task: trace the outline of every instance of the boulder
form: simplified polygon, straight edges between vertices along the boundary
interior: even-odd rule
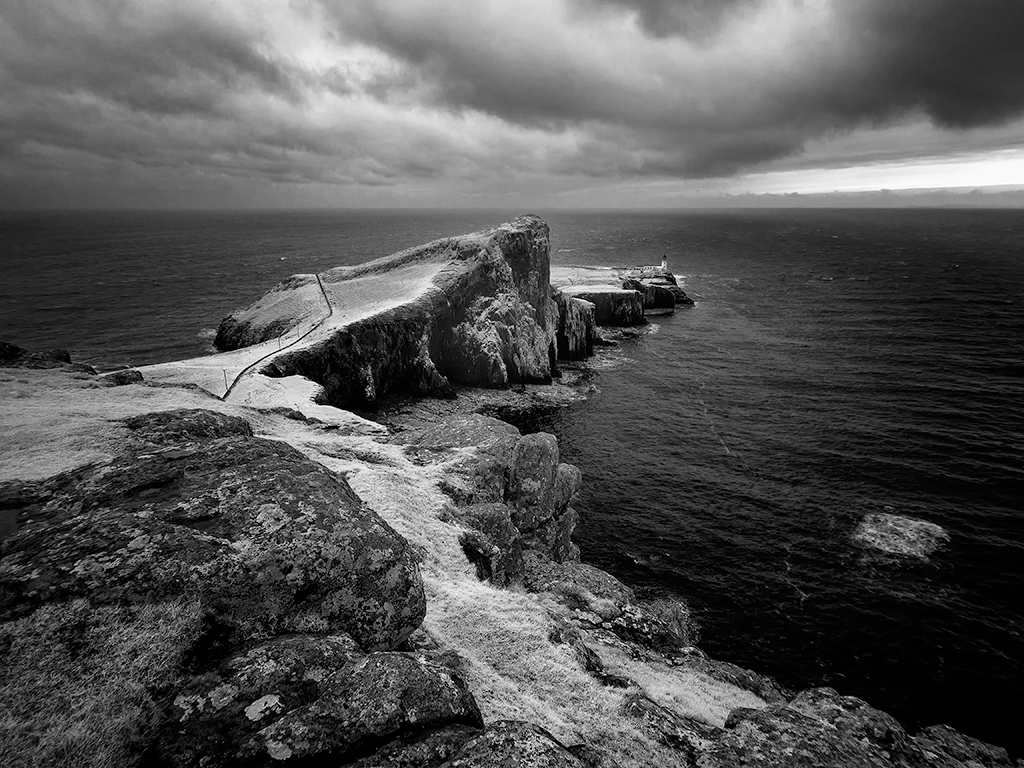
[[[514,509],[513,522],[521,531],[532,531],[556,512],[552,505],[554,488],[559,465],[559,455],[557,439],[548,433],[535,433],[521,438],[516,444],[512,452],[507,500]]]
[[[482,734],[468,741],[452,759],[443,764],[443,768],[491,768],[497,766],[504,768],[585,768],[586,765],[548,732],[539,726],[524,722],[507,720],[490,723]]]
[[[432,730],[426,733],[399,737],[385,745],[369,756],[363,757],[350,764],[351,768],[439,768],[455,755],[467,742],[481,733],[481,729],[464,725],[454,725]]]
[[[595,308],[595,323],[599,326],[634,326],[646,324],[643,309],[643,294],[636,290],[625,290],[616,286],[600,285],[562,286],[561,290],[566,296],[590,302]]]
[[[62,349],[56,349],[44,351],[31,351],[14,344],[6,342],[0,342],[0,367],[39,369],[49,369],[58,368],[67,371],[85,373],[95,375],[97,371],[92,366],[72,362],[69,351]]]
[[[725,732],[713,753],[718,765],[727,766],[738,764],[763,767],[841,766],[853,768],[880,768],[886,766],[908,766],[926,765],[922,753],[894,718],[853,697],[840,696],[831,688],[804,690],[787,705],[774,704],[762,710],[738,708],[731,712],[725,724]]]
[[[5,541],[0,566],[0,619],[22,616],[44,602],[85,596],[97,604],[134,603],[187,595],[196,595],[235,641],[296,631],[346,631],[366,649],[395,648],[418,626],[425,612],[424,593],[413,555],[406,541],[364,505],[343,480],[284,443],[246,436],[247,424],[212,412],[184,411],[131,421],[141,439],[167,440],[101,463],[53,477],[17,497],[19,530]],[[229,436],[196,439],[202,433]]]
[[[450,515],[458,522],[470,528],[473,535],[466,535],[461,541],[464,552],[477,567],[479,577],[500,586],[522,583],[524,573],[522,536],[511,520],[511,510],[505,505],[498,502],[471,505],[453,510]]]
[[[639,691],[630,691],[625,697],[623,703],[623,712],[648,724],[662,743],[681,752],[690,764],[696,764],[697,756],[712,750],[721,734],[721,729],[706,724],[689,717],[685,717],[656,703],[645,694]]]
[[[464,682],[446,665],[421,654],[380,652],[363,655],[353,641],[344,635],[318,636],[302,635],[275,639],[228,658],[216,671],[198,676],[175,693],[160,742],[160,751],[166,763],[181,768],[214,764],[275,765],[329,759],[339,762],[397,737],[456,724],[476,728],[482,725],[480,713]]]
[[[1010,768],[1014,765],[1005,749],[987,743],[964,735],[945,725],[935,725],[921,730],[912,740],[921,751],[927,761],[927,765],[937,768],[959,768],[966,766],[981,768]],[[1019,759],[1015,765],[1020,765]]]
[[[144,381],[144,376],[139,370],[125,368],[127,369],[118,370],[101,376],[96,380],[104,386],[122,386],[141,383]]]

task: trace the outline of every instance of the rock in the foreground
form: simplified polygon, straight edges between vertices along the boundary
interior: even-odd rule
[[[44,603],[74,598],[112,605],[195,596],[235,640],[309,630],[349,632],[366,649],[393,648],[404,640],[421,622],[426,607],[419,574],[407,542],[362,503],[344,481],[284,443],[252,437],[245,422],[208,411],[180,411],[132,419],[140,447],[105,464],[83,468],[28,487],[18,498],[18,531],[5,542],[0,567],[0,620],[22,616]]]

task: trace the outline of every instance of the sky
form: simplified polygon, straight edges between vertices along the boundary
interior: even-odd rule
[[[742,196],[933,189],[1024,188],[1024,0],[257,0],[0,0],[0,208],[42,207],[269,208],[308,207],[673,207]]]

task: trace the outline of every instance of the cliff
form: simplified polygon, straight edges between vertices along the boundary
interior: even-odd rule
[[[551,291],[547,281],[547,228],[530,216],[487,232],[446,240],[332,275],[294,278],[224,323],[222,344],[254,343],[222,355],[101,377],[59,353],[36,355],[2,345],[0,387],[5,436],[0,464],[0,627],[0,696],[9,710],[0,723],[0,745],[8,765],[171,766],[576,766],[1010,766],[1006,753],[939,725],[912,736],[887,714],[826,688],[793,693],[757,673],[709,658],[698,649],[687,607],[671,600],[646,602],[612,576],[581,562],[572,541],[581,471],[563,461],[553,435],[529,434],[478,412],[472,395],[404,407],[390,429],[323,403],[324,397],[367,403],[388,392],[437,392],[426,370],[449,382],[506,383],[553,376],[553,355],[586,356],[593,339],[593,304]],[[324,380],[316,383],[293,373],[300,364]],[[223,397],[210,394],[221,376],[230,383]],[[456,360],[487,362],[460,374]],[[403,339],[394,349],[369,343]],[[342,307],[343,295],[365,303]]]

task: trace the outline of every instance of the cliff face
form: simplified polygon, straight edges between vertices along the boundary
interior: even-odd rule
[[[549,283],[549,234],[547,225],[535,216],[523,216],[491,230],[437,241],[359,266],[334,269],[319,276],[293,276],[252,305],[224,319],[217,334],[217,345],[226,351],[260,343],[289,332],[299,335],[315,316],[318,308],[324,320],[303,342],[269,357],[260,370],[270,376],[302,375],[322,385],[331,404],[373,408],[378,398],[392,392],[447,394],[452,384],[502,387],[518,383],[548,383],[556,371],[558,314]]]

